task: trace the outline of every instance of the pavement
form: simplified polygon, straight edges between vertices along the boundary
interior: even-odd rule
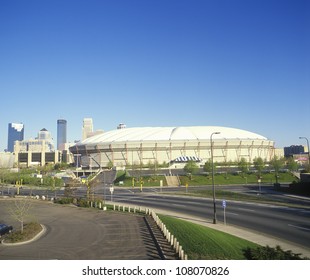
[[[53,259],[68,260],[149,260],[160,259],[156,245],[150,235],[149,230],[142,216],[138,215],[130,215],[118,212],[107,212],[89,208],[79,208],[74,206],[54,204],[35,200],[31,200],[32,207],[30,211],[31,217],[29,219],[38,221],[45,226],[40,236],[37,236],[36,242],[27,242],[13,246],[6,243],[0,245],[0,260],[34,260],[39,259],[48,260]],[[12,200],[8,199],[0,200],[0,223],[4,222],[13,226],[13,228],[19,228],[19,223],[13,219],[7,209],[12,206]]]
[[[271,236],[266,235],[243,228],[221,223],[213,224],[211,220],[205,220],[192,216],[170,211],[151,208],[158,214],[167,215],[185,220],[224,232],[255,243],[263,246],[267,246],[274,247],[279,246],[285,251],[289,250],[295,253],[301,254],[304,257],[310,258],[310,252],[309,248],[304,247],[282,240],[276,238]],[[124,229],[124,234],[128,237],[128,232],[123,228],[125,224],[129,222],[127,230],[132,226],[133,222],[127,221],[129,216],[125,215],[125,221],[119,218],[123,216],[118,216],[117,220],[120,219],[118,226]],[[143,259],[145,257],[150,258],[149,252],[144,252],[139,256],[134,256],[134,258],[138,257]],[[138,221],[135,230],[135,234],[133,236],[137,235],[137,231],[139,231],[140,226]],[[89,221],[89,217],[88,217],[84,219],[83,218],[83,222]],[[64,218],[62,213],[58,213],[59,217]],[[116,228],[110,229],[115,233],[111,235],[115,235]],[[128,206],[128,204],[117,203],[117,204],[124,205]],[[82,216],[78,215],[78,220],[80,220]],[[89,258],[96,258],[97,256],[92,256]],[[1,249],[0,251],[0,260],[1,258]],[[124,239],[123,235],[120,240]],[[137,244],[134,244],[133,247],[137,246]],[[80,221],[75,223],[80,224]],[[46,215],[46,219],[49,215]],[[99,215],[105,216],[101,214]],[[146,238],[144,235],[144,239]],[[109,257],[111,258],[111,254]]]

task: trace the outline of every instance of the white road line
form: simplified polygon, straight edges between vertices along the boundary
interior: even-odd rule
[[[310,231],[310,228],[307,228],[294,225],[290,224],[288,224],[288,226],[293,227],[304,230]]]
[[[236,208],[239,210],[249,212],[256,212],[256,211],[252,209],[242,208]]]
[[[230,212],[226,212],[226,215],[232,215],[239,216],[239,214]]]

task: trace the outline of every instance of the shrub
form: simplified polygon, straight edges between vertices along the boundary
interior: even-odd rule
[[[289,250],[287,251],[282,250],[280,246],[277,246],[274,248],[267,246],[266,247],[248,248],[244,250],[244,255],[247,259],[252,260],[298,260],[307,259],[300,256],[302,254],[296,254]]]
[[[62,197],[64,198],[59,198],[54,201],[55,203],[64,204],[71,204],[73,202],[73,198],[69,197]]]
[[[21,233],[20,229],[19,231],[15,231],[6,237],[6,242],[12,243],[16,243],[26,241],[31,239],[37,235],[42,229],[41,225],[39,223],[35,222],[30,222],[30,223],[24,225],[23,233]]]

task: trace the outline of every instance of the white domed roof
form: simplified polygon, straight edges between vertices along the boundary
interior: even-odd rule
[[[188,127],[138,127],[119,129],[106,132],[86,139],[77,145],[83,145],[107,142],[113,143],[114,142],[131,142],[154,141],[176,141],[183,140],[181,141],[196,140],[209,140],[213,132],[220,132],[220,134],[213,134],[212,139],[250,139],[268,140],[267,138],[255,133],[240,129],[216,126],[190,126]]]

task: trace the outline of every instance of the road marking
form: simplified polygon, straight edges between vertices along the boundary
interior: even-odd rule
[[[176,204],[174,203],[170,205],[179,207],[182,206],[186,206],[183,204]]]
[[[227,215],[233,215],[238,216],[240,214],[230,212],[226,212]]]
[[[250,212],[256,212],[256,210],[244,208],[237,208],[238,210]]]
[[[290,224],[288,224],[288,226],[293,227],[304,230],[310,231],[310,228],[307,228],[294,225]]]

